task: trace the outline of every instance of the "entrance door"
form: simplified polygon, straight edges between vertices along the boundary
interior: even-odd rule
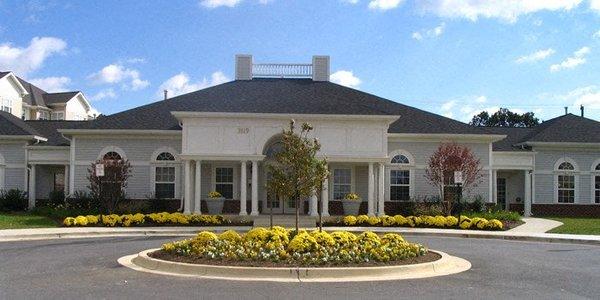
[[[272,206],[273,210],[273,214],[295,214],[295,201],[291,199],[284,199],[286,200],[281,199],[277,200],[275,196],[268,192],[266,188],[266,183],[270,178],[270,174],[265,170],[264,176],[265,180],[266,201],[263,202],[263,214],[269,214]],[[300,207],[301,208],[300,213],[303,214],[302,205],[303,200],[299,202],[301,202]]]
[[[497,203],[500,207],[505,208],[506,208],[506,178],[497,178]]]

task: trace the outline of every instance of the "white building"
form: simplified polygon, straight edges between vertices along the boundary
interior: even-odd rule
[[[321,155],[327,157],[332,175],[322,196],[324,214],[343,214],[340,199],[349,192],[356,192],[364,200],[360,211],[370,214],[394,214],[400,212],[407,202],[439,194],[423,177],[428,159],[442,142],[455,142],[469,147],[483,164],[483,182],[468,192],[468,197],[480,196],[490,204],[499,204],[537,214],[552,213],[600,215],[600,122],[569,114],[553,119],[533,128],[487,128],[475,127],[447,118],[329,82],[329,56],[314,56],[311,64],[254,64],[251,55],[237,55],[234,81],[85,122],[49,121],[25,121],[0,112],[0,188],[17,188],[29,191],[32,207],[37,199],[44,199],[51,190],[64,188],[67,193],[87,189],[86,175],[91,163],[106,156],[128,159],[134,168],[126,193],[131,199],[144,199],[154,194],[181,204],[184,212],[202,212],[206,195],[211,191],[218,191],[227,198],[223,212],[256,215],[272,206],[277,213],[285,214],[294,212],[293,202],[274,202],[265,191],[267,176],[264,163],[277,148],[280,133],[291,119],[312,124],[322,145]],[[317,208],[316,196],[302,203],[304,213],[315,215]]]

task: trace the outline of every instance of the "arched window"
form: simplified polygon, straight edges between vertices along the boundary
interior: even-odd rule
[[[404,155],[399,154],[399,155],[394,156],[391,161],[392,164],[409,164],[410,162],[408,158]]]
[[[157,161],[175,161],[175,156],[168,152],[161,152],[156,158]]]
[[[557,166],[556,181],[557,185],[556,192],[556,198],[558,203],[575,203],[576,193],[576,178],[575,171],[576,169],[573,163],[568,160],[570,159],[565,159]]]
[[[121,160],[122,158],[120,154],[114,151],[110,151],[105,154],[104,153],[103,159],[106,160],[112,161],[117,160]]]
[[[283,149],[283,142],[279,140],[270,144],[266,149],[265,152],[265,157],[268,159],[275,159],[276,155],[282,151]]]
[[[391,160],[391,164],[389,174],[389,201],[409,201],[411,196],[411,169],[410,171],[411,160],[408,154],[399,153],[404,151],[398,150]]]
[[[168,152],[162,152],[156,156],[156,161],[164,164],[157,165],[155,168],[155,197],[161,199],[170,199],[175,198],[175,192],[176,170],[175,166],[168,163],[175,162],[175,157],[172,153]]]

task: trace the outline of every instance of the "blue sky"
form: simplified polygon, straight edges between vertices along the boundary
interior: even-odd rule
[[[257,62],[309,62],[313,54],[331,55],[333,80],[399,102],[465,121],[477,112],[505,107],[520,111],[533,111],[545,120],[562,114],[566,105],[571,112],[579,113],[579,104],[585,104],[587,116],[600,120],[600,0],[515,0],[495,1],[465,0],[300,0],[88,1],[22,1],[0,0],[0,70],[10,70],[50,91],[82,90],[100,112],[109,114],[161,99],[161,91],[166,88],[171,95],[187,92],[233,79],[234,54],[239,53],[253,54]]]

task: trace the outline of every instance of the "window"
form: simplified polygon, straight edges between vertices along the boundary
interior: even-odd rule
[[[409,161],[407,157],[403,155],[397,155],[393,157],[391,161],[392,164],[409,164]]]
[[[390,170],[390,200],[395,201],[410,201],[410,170]]]
[[[559,171],[564,171],[557,175],[558,189],[558,203],[575,203],[575,175],[570,172],[575,170],[574,166],[568,162],[563,162],[558,167]]]
[[[339,200],[343,199],[347,194],[351,193],[352,173],[352,169],[348,168],[342,169],[333,169],[333,200]]]
[[[496,189],[497,189],[496,194],[497,200],[497,204],[504,206],[506,203],[506,178],[499,178],[501,177],[497,178],[497,182]]]
[[[49,118],[49,113],[46,111],[39,111],[39,115],[38,119],[41,120],[48,120]]]
[[[175,166],[167,165],[170,161],[171,162],[175,161],[175,157],[171,153],[167,152],[161,152],[156,158],[157,163],[164,163],[159,166],[155,167],[155,197],[161,199],[165,198],[170,199],[175,198],[175,182],[176,174]]]
[[[56,192],[60,191],[64,192],[65,184],[65,180],[64,173],[54,173],[54,186],[53,190]]]
[[[52,120],[64,120],[64,112],[53,112],[52,115]]]
[[[121,155],[114,151],[109,151],[111,152],[107,152],[103,157],[104,160],[110,160],[108,161],[116,160],[120,160],[122,159]]]
[[[11,99],[4,98],[0,98],[0,110],[10,113],[12,113],[12,106],[13,104]]]
[[[233,168],[215,168],[215,190],[221,194],[224,198],[229,199],[233,199]]]

